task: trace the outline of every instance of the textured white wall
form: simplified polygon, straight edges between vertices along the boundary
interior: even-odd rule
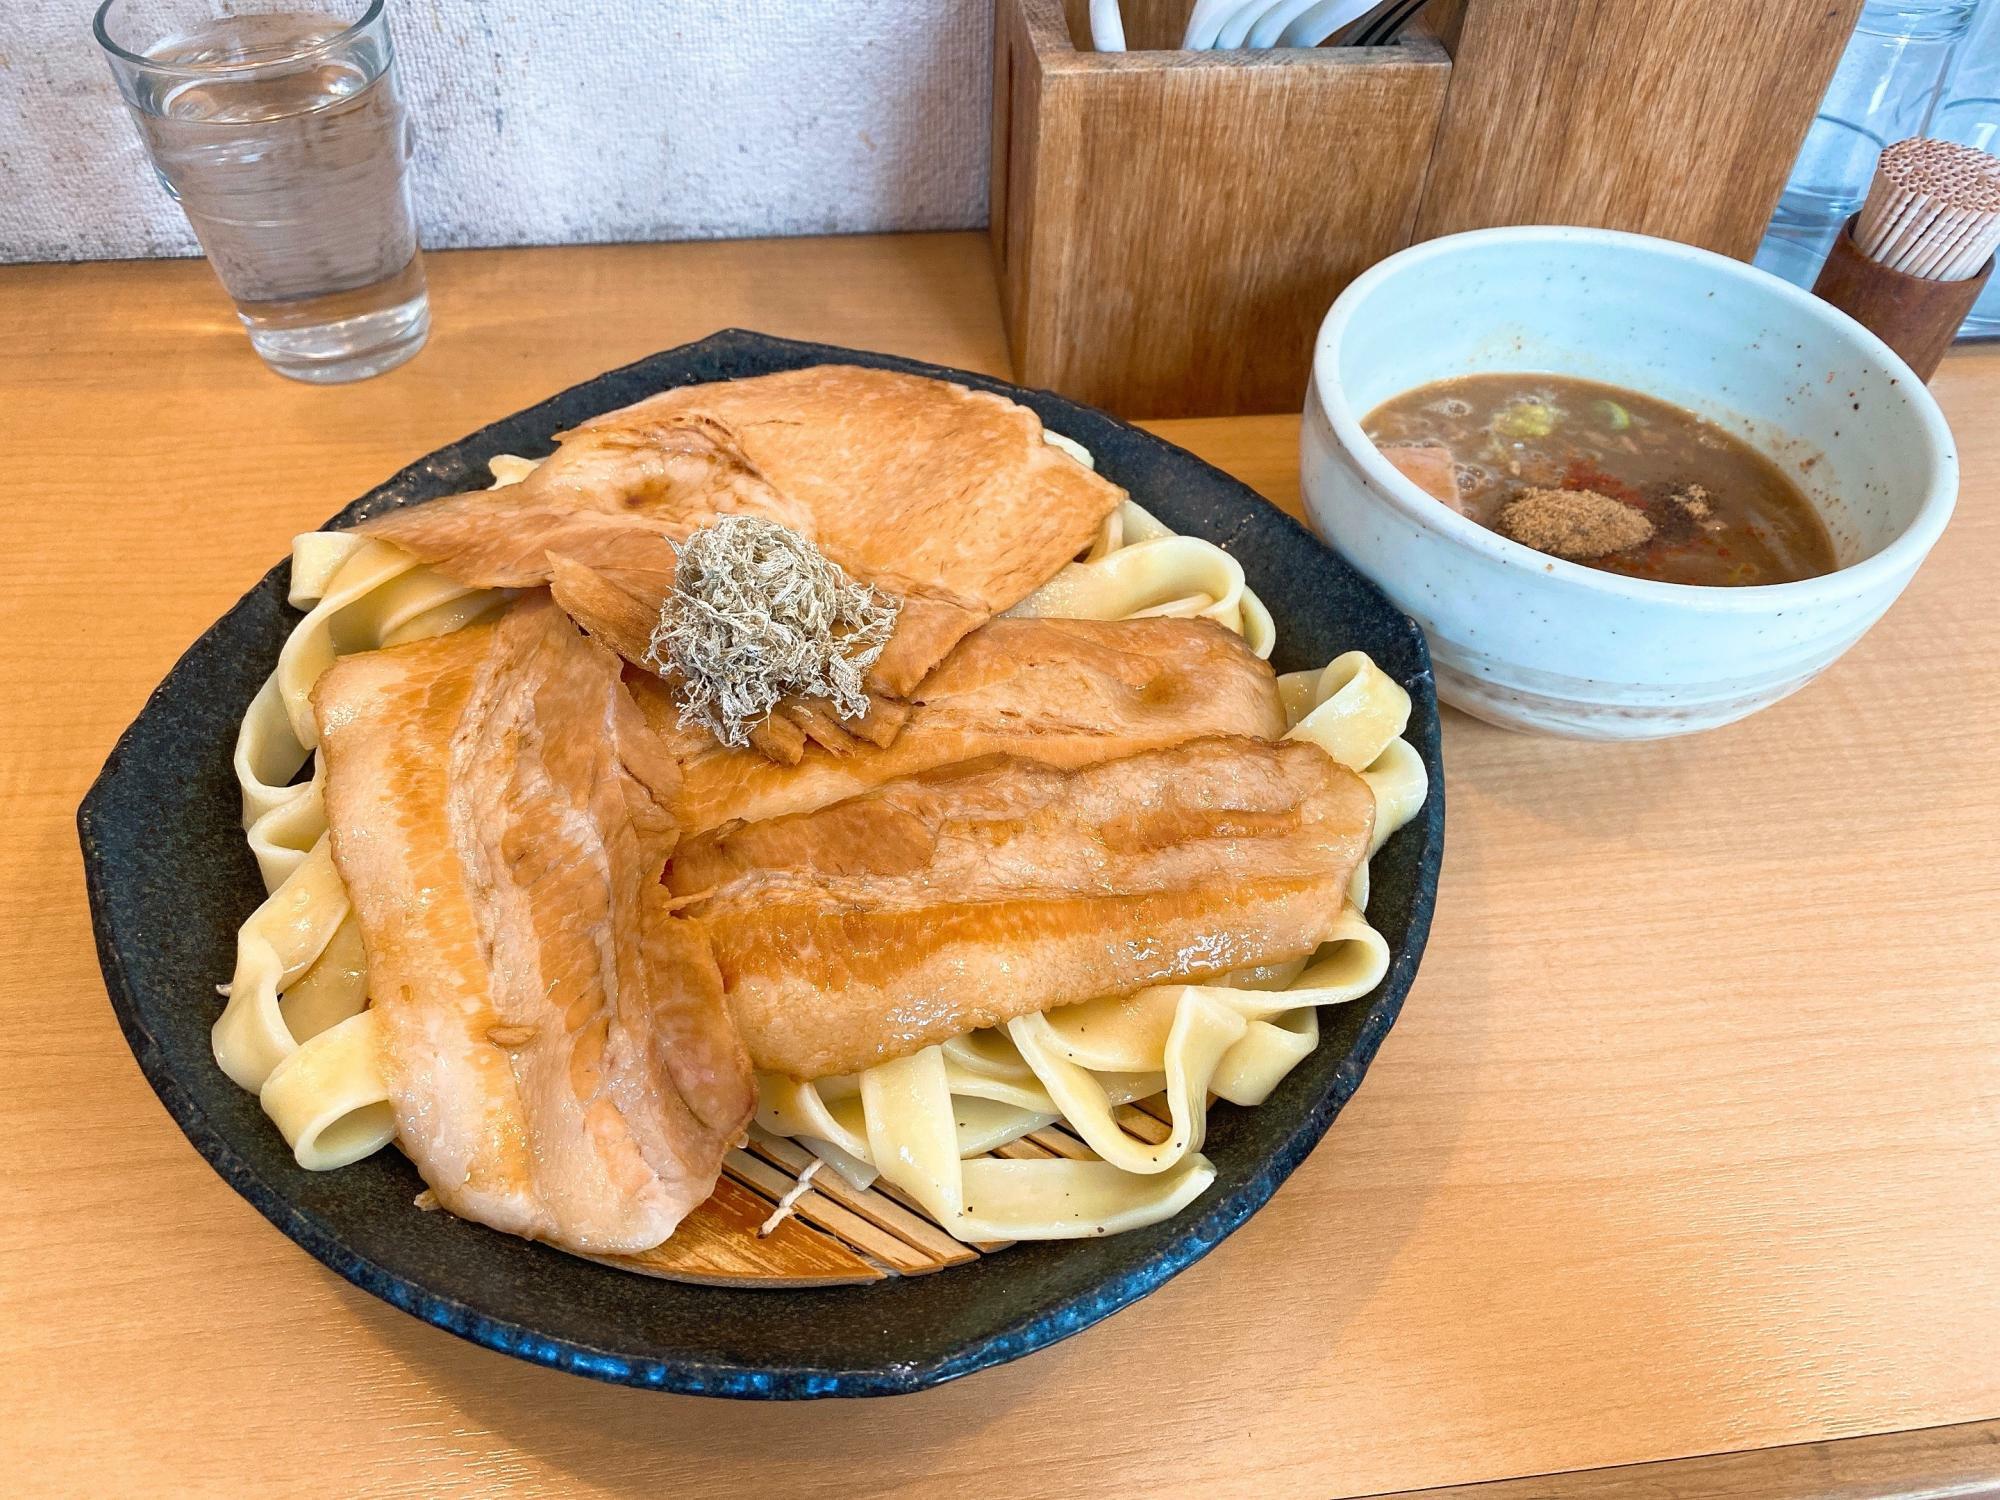
[[[414,183],[425,244],[434,247],[755,236],[972,226],[985,220],[991,0],[417,0],[391,0],[390,14],[405,93],[420,130]],[[48,260],[190,254],[197,249],[183,217],[154,181],[89,30],[95,0],[0,0],[0,260]]]

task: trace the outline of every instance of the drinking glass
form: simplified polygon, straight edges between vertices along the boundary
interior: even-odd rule
[[[1754,263],[1801,286],[1811,286],[1846,219],[1861,208],[1883,147],[1926,130],[1956,46],[1967,31],[1979,0],[1867,0],[1800,152]]]
[[[178,201],[263,360],[279,374],[311,382],[349,382],[388,370],[418,352],[429,331],[428,299],[406,171],[413,138],[396,86],[384,0],[355,0],[308,12],[312,0],[104,0],[94,29],[163,187]]]

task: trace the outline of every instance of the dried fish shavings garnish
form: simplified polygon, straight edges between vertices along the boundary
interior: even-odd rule
[[[682,727],[701,726],[726,746],[749,745],[751,727],[767,720],[780,701],[789,697],[825,700],[842,721],[862,717],[870,707],[864,679],[892,635],[900,601],[852,578],[801,534],[772,520],[728,514],[673,545],[677,571],[646,650],[646,663],[674,682]]]

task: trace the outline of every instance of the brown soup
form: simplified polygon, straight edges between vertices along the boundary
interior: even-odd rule
[[[1746,442],[1681,408],[1634,391],[1573,378],[1534,374],[1484,374],[1441,381],[1403,393],[1377,407],[1363,423],[1367,434],[1398,469],[1441,500],[1483,525],[1556,556],[1626,576],[1695,585],[1748,585],[1787,582],[1823,575],[1838,567],[1827,529],[1808,500],[1774,463]]]

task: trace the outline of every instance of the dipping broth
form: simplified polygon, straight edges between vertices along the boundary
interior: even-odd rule
[[[1399,470],[1439,499],[1481,524],[1544,552],[1625,576],[1694,585],[1731,586],[1779,583],[1821,576],[1839,567],[1825,525],[1799,489],[1772,461],[1744,441],[1679,407],[1631,390],[1573,378],[1535,374],[1483,374],[1440,381],[1403,393],[1377,407],[1363,423],[1367,435]]]

